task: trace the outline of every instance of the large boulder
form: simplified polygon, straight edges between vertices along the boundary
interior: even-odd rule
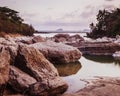
[[[4,86],[7,82],[9,78],[9,68],[10,60],[10,56],[8,51],[4,46],[0,45],[0,96],[2,96],[2,94],[4,90]]]
[[[43,53],[45,57],[53,63],[66,63],[78,61],[79,58],[80,60],[81,54],[81,53],[77,48],[67,45],[60,43],[56,43],[52,41],[47,41],[45,42],[37,43],[29,45],[31,47],[33,47],[37,49],[42,53]]]
[[[30,47],[23,45],[19,45],[18,49],[18,53],[16,59],[15,64],[14,66],[18,67],[20,69],[31,76],[31,77],[35,78],[37,82],[35,84],[31,85],[29,90],[29,94],[33,96],[49,96],[49,94],[54,95],[63,93],[68,87],[66,83],[60,78],[56,69],[53,65],[53,64],[50,63],[39,51],[32,47]]]

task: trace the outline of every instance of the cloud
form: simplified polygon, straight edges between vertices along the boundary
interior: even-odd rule
[[[43,23],[43,25],[52,26],[82,26],[83,24],[83,22],[73,22],[69,23],[71,22],[66,22],[54,21],[50,21]]]
[[[106,0],[104,1],[110,1],[108,2],[114,1],[116,0]]]
[[[117,7],[111,4],[109,5],[103,4],[105,5],[102,5],[103,8],[108,10],[112,10],[113,9]]]

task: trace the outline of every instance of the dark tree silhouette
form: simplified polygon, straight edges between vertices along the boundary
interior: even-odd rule
[[[95,38],[106,36],[109,37],[115,37],[116,35],[120,35],[120,10],[118,7],[117,9],[110,11],[103,9],[105,10],[99,10],[98,14],[97,15],[97,21],[98,21],[96,25],[95,26],[95,27],[89,35],[88,33],[88,37]]]

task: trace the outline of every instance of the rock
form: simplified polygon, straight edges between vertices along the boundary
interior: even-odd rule
[[[8,50],[6,50],[6,48],[2,46],[0,46],[0,85],[3,84],[4,84],[8,81],[9,77],[8,74],[9,76],[9,68],[10,60],[10,56]]]
[[[40,36],[34,36],[30,37],[22,36],[24,37],[19,37],[13,38],[14,41],[18,43],[19,42],[21,42],[25,44],[31,44],[39,42],[42,42],[46,40],[42,37]]]
[[[97,42],[114,42],[115,39],[113,38],[104,37],[96,39]]]
[[[61,42],[65,43],[68,42],[66,43],[70,42],[68,43],[72,42],[70,43],[75,42],[84,41],[84,39],[79,35],[78,34],[71,36],[68,34],[59,34],[55,35],[52,39],[53,39],[53,41],[57,42]]]
[[[89,55],[108,55],[112,56],[113,53],[117,51],[120,51],[120,45],[112,42],[105,42],[91,41],[87,41],[85,42],[73,43],[69,44],[71,43],[67,44],[78,48],[82,53],[84,55],[88,54]]]
[[[97,79],[89,81],[86,82],[89,82],[85,88],[81,89],[75,93],[67,93],[61,96],[119,96],[120,94],[120,90],[119,92],[120,86],[120,78],[116,77],[97,77]]]
[[[9,68],[10,60],[10,56],[8,51],[4,46],[0,45],[0,96],[2,96],[2,95],[4,91],[4,86],[7,82],[9,78]]]
[[[113,56],[115,60],[120,60],[120,51],[116,51],[112,56]]]
[[[29,37],[25,36],[21,36],[21,37],[12,38],[16,43],[20,43],[19,42],[26,44],[33,44],[33,40],[32,42],[33,37],[27,36]]]
[[[48,80],[47,84],[48,82],[48,85],[46,85],[46,81],[44,82],[38,82],[30,87],[30,91],[31,89],[30,94],[33,96],[57,96],[61,94],[67,90],[64,90],[68,87],[62,80],[61,82],[61,78],[53,78],[55,79]]]
[[[32,85],[31,86],[29,91],[30,93],[30,95],[35,96],[48,96],[50,94],[55,95],[63,93],[68,87],[68,85],[60,78],[56,69],[53,65],[53,64],[50,63],[39,51],[34,48],[23,45],[19,45],[18,53],[16,58],[15,65],[17,67],[37,80],[37,83]],[[36,87],[31,87],[34,86]]]
[[[114,40],[114,43],[116,43],[120,45],[120,35],[117,35],[115,39],[117,40]]]
[[[53,38],[55,42],[64,42],[68,40],[70,36],[69,34],[58,34],[53,37]]]
[[[23,94],[15,91],[12,87],[7,84],[7,86],[5,86],[5,90],[3,96],[25,96],[24,92]]]
[[[9,76],[10,80],[9,78],[9,83],[12,87],[14,89],[18,92],[22,92],[20,93],[24,92],[24,95],[26,91],[27,92],[29,88],[29,86],[37,82],[35,79],[24,72],[13,66],[10,66],[10,71]]]
[[[0,42],[1,46],[4,46],[9,53],[10,57],[10,64],[14,64],[15,58],[17,55],[18,44],[16,43],[15,42],[12,38],[6,38],[8,39],[2,38],[0,38],[1,41]]]
[[[6,46],[11,46],[16,45],[15,41],[10,38],[4,39],[6,38],[0,38],[0,44]]]
[[[66,63],[78,61],[79,58],[80,60],[81,54],[80,52],[77,48],[70,46],[60,43],[56,43],[52,41],[47,41],[45,42],[37,43],[29,45],[31,47],[33,47],[37,49],[42,53],[43,53],[45,57],[53,63]]]
[[[43,37],[39,36],[34,36],[32,40],[34,42],[32,43],[44,42],[45,40]]]
[[[77,34],[69,37],[71,38],[67,41],[72,42],[80,42],[85,40],[79,35]]]

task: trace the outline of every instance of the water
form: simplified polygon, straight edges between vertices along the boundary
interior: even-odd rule
[[[105,76],[116,77],[120,77],[120,61],[117,61],[113,59],[113,58],[109,56],[110,57],[106,56],[82,56],[79,61],[80,62],[77,62],[69,64],[59,64],[54,66],[57,68],[60,75],[64,80],[68,83],[69,87],[67,91],[67,92],[71,92],[72,93],[77,91],[84,87],[86,83],[81,80],[84,79],[89,79],[94,77],[95,76]],[[51,37],[55,35],[55,33],[51,33],[53,34],[43,34],[40,36],[47,37]],[[83,38],[85,35],[86,34],[82,34]],[[73,35],[75,34],[71,34],[69,35]]]
[[[89,79],[94,77],[95,76],[105,76],[116,77],[120,77],[120,63],[119,61],[115,61],[112,57],[102,56],[86,56],[84,57],[82,56],[79,61],[81,63],[70,64],[66,64],[68,65],[63,64],[55,66],[58,70],[58,71],[65,81],[68,83],[69,87],[67,91],[67,92],[71,92],[72,93],[77,91],[84,87],[86,83],[81,80],[84,79]]]

